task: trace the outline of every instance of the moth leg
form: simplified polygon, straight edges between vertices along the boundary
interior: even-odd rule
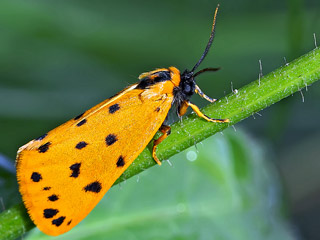
[[[183,103],[179,106],[178,110],[178,114],[181,118],[186,112],[188,107],[189,107],[186,102],[185,100],[184,102],[181,102]]]
[[[156,155],[156,151],[157,145],[161,143],[169,134],[170,136],[171,130],[171,128],[170,127],[166,125],[162,125],[159,130],[160,130],[160,132],[164,135],[162,135],[157,139],[154,141],[154,143],[152,151],[152,155],[154,159],[157,163],[159,165],[161,165],[161,163],[157,156]]]
[[[198,85],[195,85],[195,93],[196,93],[202,97],[203,98],[212,103],[216,101],[217,101],[217,99],[213,99],[203,93],[201,89],[200,89]]]
[[[230,122],[229,119],[214,119],[209,117],[202,113],[198,107],[194,104],[188,101],[185,101],[186,104],[191,107],[196,114],[200,117],[203,118],[208,121],[213,122]]]

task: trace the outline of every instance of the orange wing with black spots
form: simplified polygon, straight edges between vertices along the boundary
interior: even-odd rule
[[[59,235],[69,230],[81,221],[91,211],[117,179],[141,152],[151,140],[165,119],[173,101],[173,92],[174,85],[172,81],[152,82],[153,72],[147,86],[132,85],[116,96],[101,103],[84,113],[23,146],[19,149],[17,159],[17,175],[23,200],[33,221],[40,230],[50,235]]]

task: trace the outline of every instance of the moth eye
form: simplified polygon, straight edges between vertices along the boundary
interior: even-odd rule
[[[188,93],[192,90],[191,89],[190,85],[185,85],[184,91],[187,93]]]

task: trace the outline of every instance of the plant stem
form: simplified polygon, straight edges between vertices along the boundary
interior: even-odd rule
[[[263,77],[229,94],[229,95],[215,103],[209,105],[202,110],[206,115],[216,118],[229,118],[231,123],[212,123],[200,118],[194,114],[191,114],[182,121],[176,123],[171,126],[172,132],[170,136],[160,144],[157,150],[157,156],[161,159],[167,159],[187,148],[224,129],[229,126],[234,124],[277,102],[310,85],[320,79],[320,49],[317,48],[290,63],[283,66]],[[0,214],[0,239],[16,239],[34,226],[28,217],[25,209],[22,203]],[[116,184],[137,174],[155,164],[151,154],[150,144],[139,156],[134,162],[115,183]]]
[[[22,202],[19,204],[7,210],[3,211],[0,215],[0,239],[3,240],[12,239],[12,240],[16,239],[24,234],[34,227],[33,223],[30,219]]]
[[[202,112],[211,117],[216,118],[230,118],[230,124],[222,123],[212,123],[200,118],[195,114],[191,114],[181,122],[177,122],[171,126],[171,135],[160,144],[157,150],[157,156],[161,159],[167,159],[180,152],[214,134],[221,131],[229,126],[237,123],[244,119],[277,102],[310,85],[320,79],[320,49],[316,48],[308,53],[293,61],[279,68],[258,80],[254,81],[240,89],[234,91],[214,104],[210,104],[201,110]],[[117,181],[117,183],[133,176],[155,164],[151,154],[151,144],[139,156]]]

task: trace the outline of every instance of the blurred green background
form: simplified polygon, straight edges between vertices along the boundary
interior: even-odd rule
[[[173,166],[155,167],[143,173],[137,184],[136,177],[111,190],[90,216],[65,238],[70,239],[121,239],[319,239],[320,217],[320,144],[319,110],[320,90],[319,83],[302,91],[236,125],[236,133],[232,128],[223,133],[208,140],[196,150],[189,150],[175,157],[171,162]],[[214,0],[188,1],[97,1],[70,0],[66,1],[27,1],[1,0],[0,5],[0,195],[1,208],[6,209],[20,201],[14,174],[14,159],[18,147],[84,111],[136,81],[139,73],[161,67],[176,66],[181,70],[192,68],[202,53],[209,37],[214,9],[218,2]],[[315,47],[314,32],[320,46],[320,0],[263,0],[221,1],[214,44],[202,67],[222,67],[219,72],[205,74],[198,78],[198,84],[207,95],[218,98],[258,78],[260,58],[264,75]],[[202,107],[207,103],[196,96],[192,100]],[[42,237],[36,229],[29,237],[37,238]]]

